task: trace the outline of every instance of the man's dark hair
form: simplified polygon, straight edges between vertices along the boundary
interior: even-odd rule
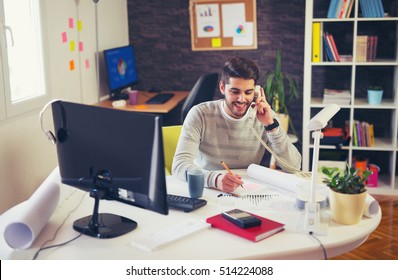
[[[221,81],[225,84],[229,83],[229,77],[238,78],[242,78],[248,80],[253,78],[256,85],[259,78],[259,70],[256,64],[252,61],[248,59],[241,57],[234,56],[227,60],[224,65],[221,77]]]

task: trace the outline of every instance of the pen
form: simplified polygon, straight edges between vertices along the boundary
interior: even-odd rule
[[[234,174],[225,163],[224,161],[221,161],[221,163],[223,166],[229,173],[230,174],[233,176],[234,176]],[[243,185],[239,185],[243,188],[244,188]]]

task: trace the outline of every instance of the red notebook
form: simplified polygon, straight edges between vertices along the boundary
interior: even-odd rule
[[[210,224],[214,227],[237,235],[255,242],[262,240],[280,231],[284,230],[284,224],[256,215],[252,214],[263,221],[260,226],[253,227],[244,229],[239,227],[228,220],[221,215],[223,214],[219,214],[214,216],[207,218],[206,222]]]

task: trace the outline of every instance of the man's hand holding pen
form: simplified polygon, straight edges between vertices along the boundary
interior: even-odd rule
[[[235,191],[238,187],[243,187],[242,184],[244,183],[242,179],[242,177],[237,174],[234,174],[222,160],[221,163],[223,166],[228,172],[224,174],[220,174],[217,178],[217,180],[216,184],[217,188],[223,191],[224,192],[231,193]]]

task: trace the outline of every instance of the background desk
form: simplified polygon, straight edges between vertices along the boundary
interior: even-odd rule
[[[189,91],[163,91],[166,92],[170,92],[174,93],[174,96],[164,104],[146,104],[145,102],[149,99],[157,94],[163,94],[161,93],[152,93],[144,91],[139,91],[138,103],[135,105],[130,105],[127,99],[127,105],[123,107],[117,107],[119,109],[138,112],[155,113],[164,114],[168,113],[172,110],[182,101],[189,95]],[[104,107],[111,108],[115,108],[111,105],[113,101],[109,100],[105,100],[98,103],[97,105]]]
[[[132,219],[138,222],[138,227],[134,231],[119,237],[111,239],[98,239],[84,235],[65,246],[49,249],[41,252],[38,259],[152,259],[157,260],[164,259],[181,260],[206,259],[323,259],[323,252],[318,242],[307,234],[298,233],[296,229],[300,212],[294,209],[294,198],[283,201],[278,201],[265,210],[249,210],[255,213],[286,224],[285,230],[259,242],[255,243],[237,236],[212,228],[192,235],[151,253],[139,250],[131,245],[132,240],[193,218],[204,220],[208,217],[217,214],[226,209],[217,204],[218,191],[210,189],[205,189],[203,198],[208,201],[208,205],[190,213],[186,213],[171,209],[168,216],[114,201],[101,200],[100,205],[100,212],[118,214]],[[56,230],[70,213],[65,223],[60,229],[54,241],[46,245],[57,244],[70,240],[79,234],[73,230],[72,225],[75,220],[92,213],[94,201],[87,193],[65,185],[61,185],[61,199],[58,207],[44,229],[30,249],[18,251],[14,251],[7,247],[4,240],[0,240],[1,259],[31,259],[42,243],[52,238]],[[364,217],[360,223],[356,225],[346,226],[331,222],[326,236],[317,236],[326,249],[328,257],[333,257],[350,251],[362,244],[377,227],[381,219],[381,210],[373,219]],[[173,177],[167,177],[168,193],[188,195],[187,184]],[[58,168],[49,175],[59,181]],[[73,211],[80,202],[83,197],[82,203]]]

